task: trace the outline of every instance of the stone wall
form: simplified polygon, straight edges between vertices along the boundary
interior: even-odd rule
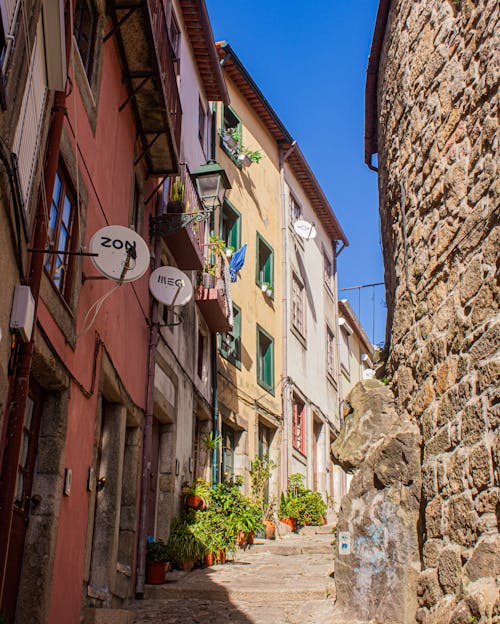
[[[423,440],[422,471],[423,485],[421,567],[416,621],[441,623],[500,622],[497,578],[500,573],[500,515],[499,294],[498,273],[500,234],[498,226],[500,183],[498,176],[498,98],[500,33],[499,0],[392,0],[382,53],[378,84],[378,128],[380,204],[387,286],[389,355],[387,367],[399,411],[419,422]]]

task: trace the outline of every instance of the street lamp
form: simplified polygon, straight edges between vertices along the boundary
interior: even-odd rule
[[[224,169],[214,160],[209,160],[206,164],[202,165],[197,171],[192,174],[195,179],[198,193],[205,207],[210,210],[214,210],[221,207],[223,203],[226,190],[231,188],[230,182]]]

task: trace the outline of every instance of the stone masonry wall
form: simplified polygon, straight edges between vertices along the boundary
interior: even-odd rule
[[[388,370],[399,410],[419,422],[423,440],[422,458],[421,565],[416,621],[443,624],[500,622],[498,583],[500,572],[500,467],[499,252],[500,248],[499,207],[498,93],[500,49],[500,6],[497,0],[393,0],[386,31],[379,72],[378,93],[379,189],[389,317],[388,336],[389,349]]]

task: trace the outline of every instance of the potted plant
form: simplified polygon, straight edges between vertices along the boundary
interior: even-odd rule
[[[252,163],[252,162],[248,155],[244,152],[240,152],[238,155],[238,161],[242,163],[242,164],[246,166],[250,166]]]
[[[173,214],[179,214],[183,212],[184,189],[184,185],[179,176],[173,182],[171,186],[170,193],[170,198],[167,204],[167,212]]]
[[[276,499],[272,498],[267,505],[264,513],[263,520],[265,535],[265,539],[275,539],[276,525],[273,518],[274,516],[274,510],[275,500]]]
[[[216,267],[207,261],[204,266],[201,283],[202,283],[203,288],[208,289],[215,288],[216,284]]]
[[[257,150],[253,150],[245,149],[245,154],[251,163],[259,163],[262,157],[261,151]]]
[[[165,580],[165,576],[168,568],[169,555],[169,551],[166,543],[161,540],[155,540],[152,536],[148,536],[146,548],[146,583],[151,584],[162,584]]]
[[[221,133],[223,141],[230,150],[235,150],[238,146],[238,139],[232,135],[237,135],[237,128],[232,128],[230,129],[224,129]]]
[[[185,483],[182,488],[182,493],[184,496],[186,505],[193,509],[203,509],[207,507],[209,503],[211,490],[209,483],[203,479],[199,478],[189,485],[190,484]]]
[[[176,564],[179,568],[187,571],[191,570],[196,562],[202,559],[205,553],[205,547],[196,534],[189,520],[189,516],[184,516],[179,518],[175,518],[173,522],[170,535],[167,546],[170,557]]]

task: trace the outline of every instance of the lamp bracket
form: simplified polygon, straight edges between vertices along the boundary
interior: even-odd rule
[[[208,210],[188,213],[169,213],[155,217],[150,217],[150,238],[168,236],[178,231],[192,223],[207,221],[212,213],[212,209],[206,209]]]

